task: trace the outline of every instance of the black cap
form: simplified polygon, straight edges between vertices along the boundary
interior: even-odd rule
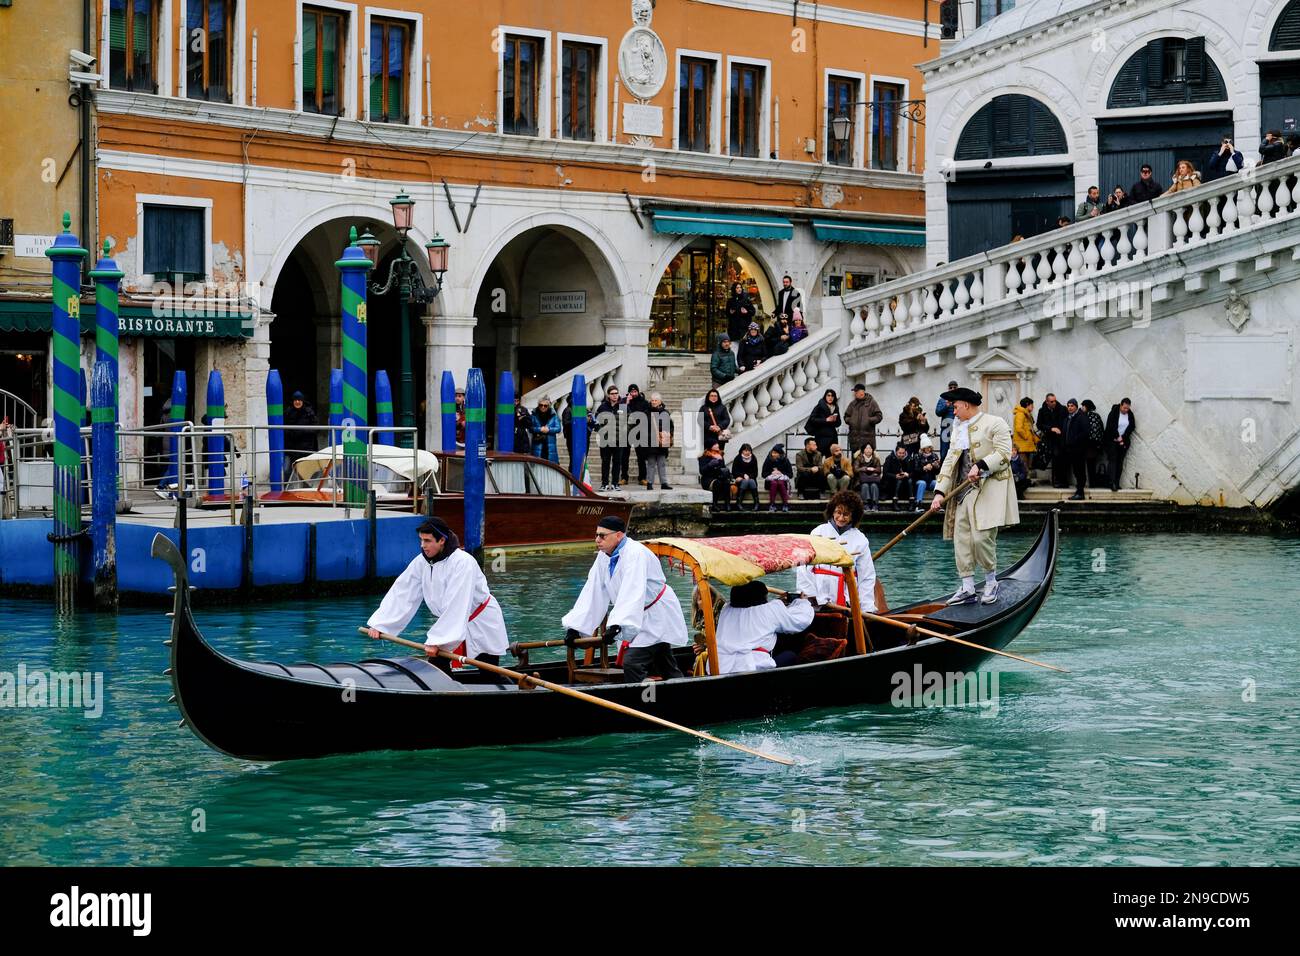
[[[739,609],[762,606],[768,602],[768,594],[766,585],[760,580],[756,580],[741,585],[733,586],[730,591],[730,597],[729,602],[732,608]]]
[[[948,388],[951,389],[957,388],[959,384],[956,380],[950,380],[948,384]]]
[[[606,529],[616,532],[626,532],[626,524],[622,519],[615,515],[611,515],[601,518],[598,522],[597,527]]]
[[[451,534],[451,530],[447,523],[440,518],[436,517],[429,517],[418,526],[417,532],[421,534],[429,534],[441,541],[446,539]]]
[[[866,388],[865,384],[859,383],[852,386],[852,391],[857,391],[861,390],[865,392]]]
[[[941,398],[950,402],[961,400],[977,406],[982,404],[982,395],[974,390],[963,387],[959,387],[950,390],[942,394]]]

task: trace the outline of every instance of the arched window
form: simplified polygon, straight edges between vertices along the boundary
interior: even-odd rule
[[[1272,51],[1295,51],[1300,50],[1300,0],[1291,0],[1281,14],[1275,24],[1270,37],[1268,49]]]
[[[1111,88],[1107,104],[1108,108],[1123,108],[1222,101],[1226,99],[1226,87],[1221,73],[1206,52],[1204,37],[1184,38],[1167,37],[1152,40],[1125,63]]]
[[[977,112],[961,131],[954,157],[958,161],[1067,153],[1065,133],[1059,121],[1046,105],[1028,96],[1017,94],[1007,94],[996,97]]]

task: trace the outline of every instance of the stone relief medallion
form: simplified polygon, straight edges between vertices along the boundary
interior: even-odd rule
[[[666,78],[668,59],[663,43],[654,31],[647,27],[635,26],[624,37],[619,48],[619,72],[625,87],[638,99],[648,99],[654,97],[662,88]]]
[[[633,21],[636,26],[650,28],[654,7],[654,0],[632,0],[631,8]]]
[[[1235,289],[1231,289],[1225,303],[1226,315],[1228,321],[1235,331],[1240,332],[1251,317],[1250,303]]]

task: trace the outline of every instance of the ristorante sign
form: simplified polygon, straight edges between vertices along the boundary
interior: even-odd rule
[[[252,334],[253,319],[236,316],[204,317],[167,316],[157,317],[148,313],[142,314],[138,313],[131,315],[123,314],[119,316],[119,334],[126,336],[146,336],[163,337],[186,336],[215,337],[248,337]]]

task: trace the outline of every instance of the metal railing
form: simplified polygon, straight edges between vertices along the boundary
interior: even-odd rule
[[[342,443],[345,428],[335,425],[204,425],[184,420],[134,429],[118,429],[118,490],[119,512],[147,501],[170,500],[182,497],[195,506],[228,506],[232,525],[238,522],[238,510],[249,498],[255,504],[307,504],[344,510],[368,505],[347,498],[344,489],[349,477],[344,474],[347,455]],[[53,513],[54,479],[52,428],[15,429],[8,441],[0,513],[4,517]],[[437,487],[434,473],[420,474],[419,448],[399,449],[411,455],[410,479],[398,473],[398,493],[386,488],[391,479],[376,480],[376,438],[381,434],[410,435],[415,446],[416,427],[374,426],[348,432],[366,443],[364,499],[369,502],[376,487],[383,488],[382,495],[373,495],[375,508],[418,512],[427,487]],[[269,435],[272,431],[325,433],[326,448],[284,450],[285,474],[279,481],[284,497],[272,497]],[[329,451],[313,492],[324,494],[293,498],[294,465],[303,458]],[[88,507],[92,453],[89,426],[81,430],[83,506]],[[393,465],[406,456],[386,454],[383,460]],[[224,474],[216,478],[212,466],[223,465]],[[208,443],[224,438],[221,451]]]

